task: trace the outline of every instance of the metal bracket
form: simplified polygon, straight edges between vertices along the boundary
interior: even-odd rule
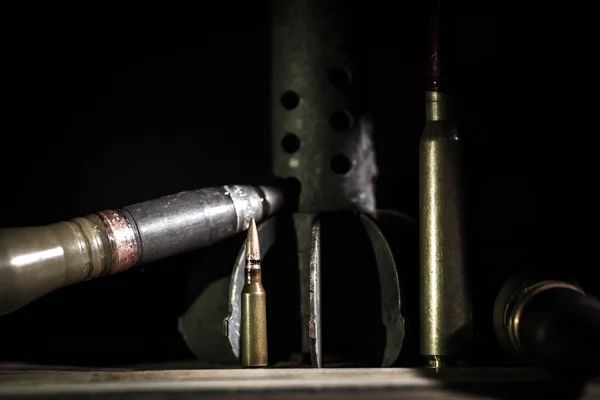
[[[402,348],[405,335],[405,323],[401,309],[401,301],[400,285],[397,271],[397,267],[390,247],[385,237],[373,219],[361,213],[360,218],[370,240],[376,260],[379,278],[381,301],[383,323],[386,329],[386,344],[381,365],[383,367],[390,367],[398,357]]]

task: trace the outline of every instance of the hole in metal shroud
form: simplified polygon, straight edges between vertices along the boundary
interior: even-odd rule
[[[327,72],[328,79],[332,86],[338,89],[342,89],[348,87],[352,81],[352,77],[350,71],[342,67],[337,67],[329,70]]]
[[[352,166],[352,162],[348,158],[348,157],[342,154],[337,154],[332,157],[330,164],[330,167],[333,172],[339,175],[345,175],[351,170]]]
[[[282,139],[281,144],[281,145],[285,152],[289,154],[295,153],[299,150],[301,143],[299,138],[296,134],[292,133],[286,133]]]
[[[332,113],[329,119],[329,123],[331,127],[335,130],[340,132],[347,131],[352,127],[354,121],[350,113],[344,110],[339,110]]]
[[[283,93],[280,98],[280,101],[283,107],[288,110],[291,110],[296,109],[300,102],[300,98],[299,94],[294,91],[288,90]]]

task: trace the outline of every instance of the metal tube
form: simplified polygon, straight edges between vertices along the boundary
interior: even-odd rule
[[[471,297],[468,288],[464,254],[463,208],[460,162],[460,142],[451,114],[449,96],[442,91],[440,68],[439,37],[439,13],[433,22],[432,48],[430,55],[430,80],[426,98],[426,120],[420,143],[420,290],[421,354],[437,366],[462,358],[469,349],[473,339]]]
[[[283,196],[278,190],[266,187],[238,186],[223,186],[180,193],[126,207],[121,210],[107,210],[83,217],[46,226],[38,227],[0,229],[0,315],[6,314],[58,288],[105,275],[121,272],[134,266],[210,245],[247,229],[250,219],[262,220],[280,208],[283,202]]]
[[[361,88],[368,87],[366,74],[358,56],[356,38],[360,37],[362,24],[354,18],[360,14],[355,3],[341,0],[271,0],[272,27],[271,38],[271,106],[273,165],[274,175],[282,178],[296,180],[299,185],[298,212],[294,217],[298,248],[298,264],[300,284],[300,301],[302,353],[311,354],[313,360],[320,359],[316,354],[320,337],[311,338],[311,332],[318,336],[319,331],[311,330],[311,316],[316,310],[310,298],[311,286],[319,287],[320,275],[311,273],[311,252],[313,241],[313,224],[318,213],[332,211],[354,211],[374,214],[376,207],[374,180],[378,174],[372,137],[373,126],[361,103]]]
[[[259,221],[281,207],[282,199],[280,193],[273,188],[244,186],[225,186],[215,188],[187,191],[153,200],[125,207],[123,212],[136,228],[140,242],[140,255],[139,264],[145,263],[213,244],[214,242],[246,230],[252,217]]]
[[[374,177],[378,174],[371,135],[373,128],[370,118],[365,113],[360,95],[362,88],[368,87],[367,75],[360,64],[356,38],[360,36],[362,24],[354,19],[360,14],[355,3],[340,0],[271,0],[272,26],[272,54],[271,105],[273,162],[273,172],[277,177],[297,179],[301,186],[298,211],[305,213],[346,210],[375,213]],[[305,234],[310,241],[310,228]]]

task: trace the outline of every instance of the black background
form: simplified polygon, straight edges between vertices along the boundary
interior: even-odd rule
[[[0,169],[2,173],[0,223],[2,227],[46,224],[107,208],[114,208],[183,190],[229,183],[270,182],[269,100],[269,16],[266,2],[171,2],[169,6],[107,4],[70,6],[47,3],[13,5],[4,10],[2,58],[4,84]],[[447,10],[451,26],[453,90],[459,105],[458,124],[466,145],[470,262],[478,272],[477,284],[484,303],[492,300],[498,287],[511,272],[526,265],[561,268],[574,274],[587,290],[598,293],[595,283],[597,235],[596,157],[597,59],[598,39],[592,11],[560,9],[530,10],[490,3],[482,10],[455,5]],[[208,259],[229,266],[236,255],[214,249],[176,258],[114,276],[63,289],[0,320],[0,360],[76,364],[117,364],[190,358],[177,333],[176,318],[186,309],[189,270]],[[364,27],[373,43],[366,57],[372,61],[373,77],[371,102],[379,167],[378,202],[381,208],[394,208],[415,217],[418,212],[418,144],[423,118],[427,3],[375,2],[364,4]]]

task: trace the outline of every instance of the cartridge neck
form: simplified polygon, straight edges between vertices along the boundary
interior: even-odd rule
[[[448,121],[452,120],[452,113],[450,107],[451,100],[449,95],[442,92],[434,91],[426,91],[426,122],[439,121]]]
[[[61,222],[50,225],[55,235],[60,238],[61,246],[64,250],[64,262],[68,266],[67,271],[75,271],[74,280],[68,280],[68,284],[73,284],[111,274],[113,265],[112,258],[112,248],[109,235],[105,226],[101,218],[95,214],[91,214],[83,217],[78,217],[65,222]],[[75,234],[76,241],[72,242],[68,240],[67,232]],[[74,242],[78,246],[73,246]],[[83,275],[79,274],[83,271]]]
[[[261,283],[262,279],[262,271],[260,267],[260,264],[256,265],[246,265],[245,272],[245,282],[246,284],[250,284]]]

